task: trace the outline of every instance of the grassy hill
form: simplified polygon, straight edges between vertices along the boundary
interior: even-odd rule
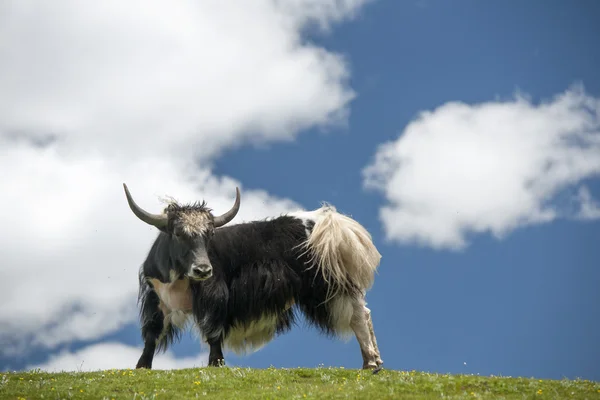
[[[418,372],[383,370],[374,375],[369,371],[335,368],[259,369],[227,367],[223,368],[202,368],[167,371],[153,370],[113,370],[82,373],[48,373],[37,371],[22,373],[0,373],[0,399],[180,399],[199,398],[238,399],[302,399],[307,398],[330,399],[344,398],[359,399],[573,399],[600,399],[600,382],[577,380],[544,380],[503,377],[485,377],[469,375],[447,375]]]

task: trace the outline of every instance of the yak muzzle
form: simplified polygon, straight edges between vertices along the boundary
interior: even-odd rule
[[[204,280],[210,278],[212,275],[212,266],[208,264],[201,264],[197,265],[193,265],[191,269],[189,277],[194,280]]]

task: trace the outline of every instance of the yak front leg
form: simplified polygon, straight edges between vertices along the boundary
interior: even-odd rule
[[[142,337],[144,341],[144,348],[142,354],[137,363],[136,369],[142,368],[151,369],[153,360],[157,347],[161,342],[166,340],[166,332],[171,328],[169,323],[165,321],[165,316],[160,306],[160,300],[154,291],[148,290],[144,295],[142,300],[141,321],[141,326]],[[166,345],[166,342],[162,345]]]
[[[220,338],[215,340],[209,340],[208,342],[210,346],[209,358],[208,362],[208,366],[220,367],[225,365],[224,357],[222,351],[222,346]]]

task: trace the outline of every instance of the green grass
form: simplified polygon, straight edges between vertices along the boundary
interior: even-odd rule
[[[385,369],[374,375],[369,371],[338,368],[256,369],[232,367],[219,368],[202,368],[167,371],[153,370],[114,370],[80,373],[48,373],[37,371],[0,374],[0,399],[187,399],[191,398],[248,399],[301,399],[306,398],[331,399],[335,398],[370,399],[565,399],[600,399],[600,382],[580,380],[543,380],[507,377],[433,374],[413,371],[394,371]]]

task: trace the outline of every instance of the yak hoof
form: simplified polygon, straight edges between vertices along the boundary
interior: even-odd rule
[[[225,360],[223,359],[217,359],[215,360],[210,360],[208,364],[208,366],[217,367],[221,367],[225,366]]]
[[[376,362],[372,361],[371,362],[365,363],[363,365],[362,369],[366,369],[364,370],[371,369],[375,369],[379,367],[379,366]]]
[[[384,361],[378,360],[377,361],[373,361],[366,363],[363,364],[363,370],[373,370],[372,374],[376,374],[378,373],[383,369],[382,365]]]
[[[136,369],[148,369],[148,370],[152,369],[152,364],[144,360],[139,360],[136,366]]]

